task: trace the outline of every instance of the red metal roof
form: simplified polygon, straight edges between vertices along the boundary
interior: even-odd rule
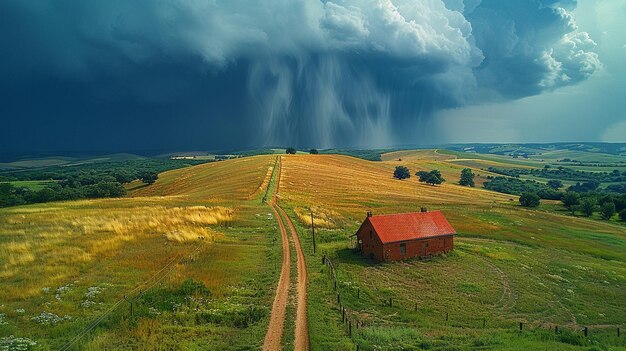
[[[372,216],[367,218],[370,222],[383,243],[421,239],[431,237],[446,235],[456,234],[456,232],[448,222],[441,211],[430,211],[428,212],[420,212]]]

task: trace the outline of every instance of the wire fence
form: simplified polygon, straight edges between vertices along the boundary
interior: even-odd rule
[[[169,261],[157,272],[127,293],[123,298],[119,299],[110,307],[84,327],[71,339],[60,348],[60,351],[67,351],[108,317],[115,311],[125,302],[134,302],[139,300],[143,294],[165,279],[175,268],[177,264],[182,264],[189,261],[193,261],[197,255],[201,250],[204,243],[201,237],[199,243],[187,254],[180,254],[175,256]],[[131,295],[131,300],[126,297]],[[136,297],[132,298],[133,295],[137,295]],[[131,309],[132,312],[132,304]]]
[[[563,336],[576,335],[587,338],[594,334],[610,335],[621,338],[623,329],[618,325],[570,326],[565,327],[554,324],[534,324],[521,321],[516,325],[512,323],[503,324],[499,321],[491,321],[486,317],[469,318],[465,315],[462,319],[456,318],[449,312],[445,312],[441,317],[441,321],[451,327],[482,329],[488,328],[511,329],[520,333],[535,331],[549,331],[558,337]],[[322,258],[322,264],[328,268],[328,276],[332,284],[332,289],[336,296],[336,305],[347,334],[355,343],[356,350],[360,350],[361,345],[355,339],[362,328],[376,326],[377,322],[370,317],[366,319],[361,317],[367,313],[346,307],[342,297],[346,294],[356,295],[356,299],[361,299],[361,289],[352,285],[350,290],[346,291],[342,290],[342,286],[337,277],[337,265],[325,254]],[[391,297],[373,297],[379,301],[379,306],[402,309],[406,311],[412,311],[419,313],[419,303],[403,300],[396,300]]]

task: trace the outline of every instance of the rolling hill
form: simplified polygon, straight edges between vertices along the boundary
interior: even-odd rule
[[[459,171],[470,164],[460,164],[458,155],[435,150],[407,151],[384,154],[379,162],[338,155],[262,155],[204,164],[162,173],[155,184],[135,188],[127,198],[48,203],[0,209],[0,277],[8,288],[0,290],[0,339],[12,335],[28,338],[44,349],[136,349],[140,347],[182,350],[206,349],[235,350],[261,348],[268,327],[271,307],[281,272],[282,248],[277,218],[262,198],[275,193],[277,203],[296,227],[308,268],[308,298],[306,306],[311,350],[377,350],[418,349],[447,350],[517,350],[540,349],[577,350],[602,349],[625,350],[626,339],[616,337],[616,330],[626,318],[624,290],[626,283],[626,227],[616,223],[568,216],[549,202],[533,210],[521,208],[513,196],[457,185]],[[352,236],[369,210],[377,214],[416,211],[421,207],[441,210],[458,232],[454,251],[447,256],[393,263],[378,263],[360,256],[355,250]],[[418,170],[440,169],[448,181],[439,187],[419,183],[415,176],[401,182],[391,176],[396,165],[407,165],[413,174]],[[286,308],[282,346],[287,349],[292,345],[297,301],[292,298]],[[310,227],[311,211],[316,225],[316,251],[314,255]],[[292,239],[291,274],[295,278],[296,257]],[[332,261],[337,280],[335,285],[327,263]],[[481,179],[491,174],[474,166]],[[475,155],[476,162],[497,162]],[[127,295],[134,303],[131,317]],[[583,337],[582,328],[588,327],[589,336]]]

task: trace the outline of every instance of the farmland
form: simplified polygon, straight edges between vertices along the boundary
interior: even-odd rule
[[[281,259],[280,248],[275,245],[276,231],[274,218],[260,202],[273,161],[273,157],[254,157],[199,166],[189,174],[187,168],[169,172],[148,191],[146,187],[126,198],[61,202],[15,207],[0,210],[0,275],[3,287],[0,291],[1,339],[12,335],[36,342],[36,350],[59,350],[80,335],[68,349],[78,350],[158,348],[175,349],[233,349],[261,345],[269,317],[268,305],[272,299],[277,273],[275,262]],[[135,302],[132,318],[124,295]],[[101,317],[100,323],[88,331],[89,323]],[[241,176],[232,177],[229,172],[236,168]],[[220,184],[219,178],[231,179]]]
[[[626,350],[626,339],[615,334],[626,318],[626,226],[620,223],[570,216],[549,200],[536,209],[520,208],[516,196],[487,191],[479,186],[492,174],[481,165],[505,164],[514,168],[535,166],[498,155],[467,154],[444,150],[409,150],[383,154],[378,163],[343,155],[296,155],[244,157],[163,172],[155,184],[132,187],[128,197],[38,204],[0,209],[0,278],[4,287],[0,291],[0,341],[12,335],[38,343],[30,349],[57,350],[75,340],[67,350],[129,349],[220,350],[260,349],[264,344],[283,261],[283,248],[290,247],[288,296],[280,345],[289,350],[297,343],[295,320],[303,313],[295,236],[284,246],[277,220],[293,222],[302,246],[307,270],[306,310],[310,350],[384,350],[430,349],[435,350],[517,350],[540,349],[577,350]],[[369,210],[377,214],[417,211],[421,207],[442,210],[459,234],[455,240],[455,250],[446,256],[393,263],[376,263],[355,253],[353,235]],[[394,167],[405,164],[411,171],[439,169],[447,182],[436,187],[418,182],[415,176],[403,181],[392,178]],[[478,176],[476,189],[457,185],[460,170],[471,166]],[[263,200],[274,195],[284,215],[277,216]],[[312,211],[316,229],[317,250],[314,255],[310,226]],[[324,256],[333,263],[337,279],[336,289],[327,264],[321,263]],[[353,329],[341,318],[337,294]],[[588,327],[589,335],[584,337],[581,328]]]
[[[453,181],[451,166],[442,164],[440,153],[426,154],[422,151],[413,157],[408,153],[393,155],[381,163],[370,163],[345,157],[293,156],[284,158],[283,169],[282,202],[292,208],[306,249],[312,250],[309,222],[299,213],[309,206],[320,220],[317,231],[318,255],[309,257],[311,277],[309,310],[312,349],[350,349],[358,342],[363,350],[386,349],[463,349],[477,347],[493,350],[558,349],[587,349],[595,344],[624,348],[624,339],[616,339],[615,330],[624,318],[624,302],[626,230],[623,226],[564,216],[548,209],[524,210],[506,196],[476,188],[466,188],[451,183],[436,187],[418,183],[414,178],[402,182],[391,178],[393,166],[402,161],[412,169],[436,166]],[[362,258],[352,250],[354,243],[349,236],[355,232],[368,209],[376,213],[414,212],[421,206],[442,210],[459,233],[455,251],[447,257],[439,257],[432,260],[379,264]],[[347,337],[348,328],[339,312],[336,293],[326,267],[321,264],[321,254],[330,257],[337,268],[338,288],[343,306],[348,309],[351,320],[366,325],[354,332],[352,340]],[[591,338],[585,339],[580,331],[584,325],[591,329]],[[523,322],[528,330],[520,336],[518,322]],[[561,335],[550,332],[555,326],[561,327]],[[390,297],[394,306],[387,305]]]

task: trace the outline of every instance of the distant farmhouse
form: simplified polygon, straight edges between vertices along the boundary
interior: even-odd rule
[[[456,232],[448,222],[441,211],[428,211],[424,207],[421,212],[372,216],[371,212],[367,212],[367,217],[357,232],[356,232],[358,247],[363,255],[382,261],[396,261],[416,257],[423,257],[450,252],[453,248],[453,239]]]

